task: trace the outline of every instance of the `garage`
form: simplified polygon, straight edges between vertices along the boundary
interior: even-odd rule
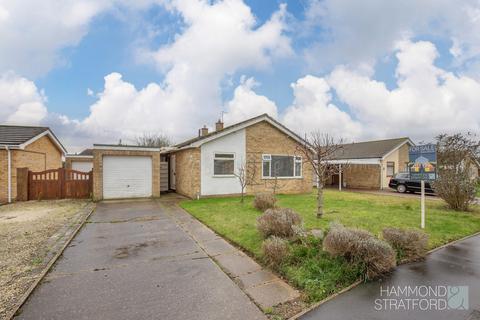
[[[93,168],[93,162],[85,161],[72,161],[71,166],[72,169],[77,171],[86,172],[90,172]]]
[[[105,156],[103,159],[103,193],[104,199],[125,198],[150,197],[152,196],[152,161],[151,157],[145,156]]]
[[[160,197],[160,150],[157,148],[134,146],[114,145],[104,145],[94,144],[93,156],[94,200],[111,199],[137,198]]]

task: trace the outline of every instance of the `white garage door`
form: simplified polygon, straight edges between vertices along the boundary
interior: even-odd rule
[[[85,172],[89,172],[92,170],[93,166],[93,162],[87,161],[88,162],[82,161],[72,161],[72,169],[78,171]]]
[[[151,157],[137,156],[103,156],[103,199],[124,198],[147,197],[152,196],[152,161]]]

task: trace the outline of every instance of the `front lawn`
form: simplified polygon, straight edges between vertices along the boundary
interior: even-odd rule
[[[315,217],[316,194],[290,195],[278,195],[278,206],[292,208],[302,216],[306,229],[326,229],[331,221],[337,221],[347,226],[367,229],[377,236],[381,235],[382,229],[390,226],[404,228],[420,228],[420,201],[416,198],[411,198],[357,193],[345,191],[325,190],[325,215],[321,220]],[[321,242],[307,247],[292,245],[293,257],[280,271],[287,279],[306,293],[309,301],[318,301],[352,283],[359,278],[361,271],[340,258],[333,259],[321,249]],[[256,219],[261,213],[252,206],[253,197],[247,197],[243,205],[237,196],[227,198],[212,198],[181,202],[182,207],[218,233],[249,252],[261,261],[261,249],[262,239],[256,228]],[[446,209],[443,201],[427,199],[426,231],[429,235],[429,247],[434,248],[449,242],[480,231],[480,209],[476,206],[472,212],[457,212]]]

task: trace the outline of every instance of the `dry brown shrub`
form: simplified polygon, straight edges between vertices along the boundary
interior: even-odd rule
[[[264,259],[268,266],[272,268],[277,269],[285,260],[289,253],[289,249],[287,241],[279,237],[273,236],[263,241],[262,250],[264,255]]]
[[[417,259],[425,256],[428,246],[428,236],[426,233],[419,230],[411,229],[385,228],[382,232],[383,238],[396,250],[398,259],[402,259],[405,258],[411,260]]]
[[[256,194],[254,199],[253,206],[257,209],[263,212],[268,209],[274,208],[276,203],[276,198],[274,194],[270,193],[260,193]]]
[[[302,220],[300,215],[293,210],[289,208],[275,208],[273,209],[267,209],[261,216],[257,218],[257,228],[264,238],[268,238],[270,236],[275,236],[287,238],[294,237],[297,233],[299,229],[293,226],[302,226]]]

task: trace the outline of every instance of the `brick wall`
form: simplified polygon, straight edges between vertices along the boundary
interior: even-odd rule
[[[256,163],[256,174],[255,183],[251,186],[247,186],[247,193],[252,194],[259,192],[272,191],[273,179],[262,179],[262,154],[291,155],[299,154],[297,151],[298,143],[290,137],[265,121],[263,121],[246,128],[246,149],[247,161]],[[302,168],[302,178],[294,178],[278,179],[277,193],[306,193],[312,191],[312,168],[308,163],[304,162]]]
[[[53,169],[57,169],[62,167],[62,151],[57,148],[57,147],[47,135],[41,138],[30,144],[25,147],[25,151],[34,152],[45,154],[45,161],[44,170]]]
[[[175,182],[176,186],[176,192],[191,198],[196,198],[200,193],[200,175],[201,171],[200,158],[200,148],[193,148],[184,150],[175,152],[175,162],[176,178]]]
[[[5,150],[0,150],[0,203],[3,203],[7,202],[8,198],[8,182],[7,169],[8,171],[7,162],[7,151]]]
[[[351,164],[343,171],[343,180],[348,188],[373,189],[380,189],[380,165],[370,164]]]
[[[11,150],[11,156],[12,166],[11,170],[12,176],[12,199],[15,200],[17,192],[17,181],[16,176],[17,172],[17,168],[23,168],[25,167],[32,171],[43,171],[49,169],[56,169],[62,167],[62,153],[48,136],[43,136],[43,137],[26,146],[24,150]],[[0,156],[0,204],[8,201],[7,151],[2,150]]]
[[[398,153],[398,160],[399,158],[398,168],[399,168],[398,172],[403,172],[407,171],[407,164],[409,161],[409,145],[408,143],[399,148]]]
[[[94,149],[93,152],[93,192],[94,200],[98,201],[103,199],[103,156],[148,156],[152,157],[152,197],[160,197],[160,152],[145,151],[141,151],[109,150],[104,150]]]

